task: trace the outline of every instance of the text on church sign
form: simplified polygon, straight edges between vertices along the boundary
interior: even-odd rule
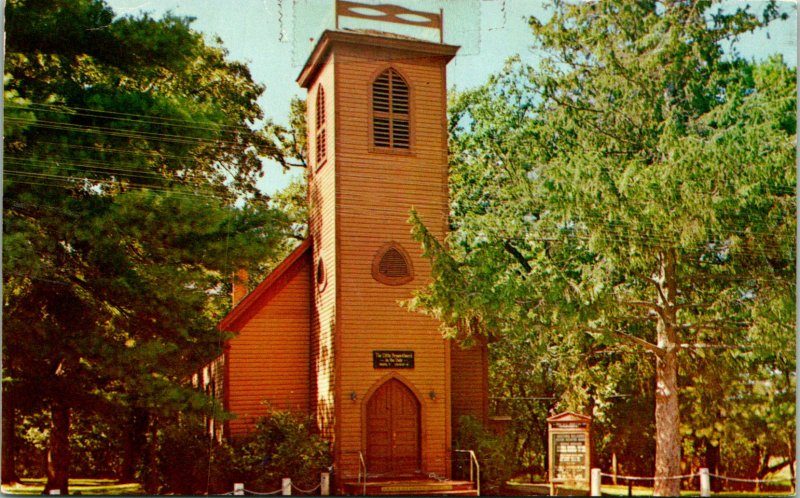
[[[377,369],[399,369],[403,368],[410,369],[414,368],[414,351],[373,351],[373,367]]]

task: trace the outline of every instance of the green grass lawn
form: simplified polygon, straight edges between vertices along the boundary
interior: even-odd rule
[[[757,493],[753,492],[741,492],[727,491],[719,493],[712,493],[712,496],[739,497],[777,496],[795,496],[789,490],[782,492],[773,492],[775,491]],[[628,496],[628,487],[621,485],[607,485],[603,484],[601,491],[603,496]],[[653,489],[647,487],[633,486],[632,491],[632,496],[653,496]],[[699,491],[685,491],[681,491],[681,496],[700,496]]]
[[[504,490],[505,494],[512,495],[523,496],[539,495],[543,496],[549,494],[549,485],[545,483],[526,483],[514,482],[508,484]],[[719,493],[712,493],[712,496],[739,497],[795,496],[788,490],[780,492],[771,491],[758,493],[752,492],[737,492],[727,491]],[[627,485],[609,485],[603,484],[601,490],[602,496],[628,496],[628,489]],[[559,489],[557,486],[556,495],[583,496],[588,496],[589,492],[588,488],[572,487]],[[653,491],[652,487],[637,486],[633,486],[631,490],[632,496],[653,496]],[[685,490],[681,492],[681,496],[699,496],[699,491]]]
[[[118,481],[109,479],[69,479],[70,494],[95,495],[115,496],[116,495],[140,495],[145,494],[140,484],[136,483],[128,483],[120,484]],[[43,492],[46,480],[42,479],[22,479],[20,484],[13,486],[2,486],[2,492],[6,494],[39,495]]]

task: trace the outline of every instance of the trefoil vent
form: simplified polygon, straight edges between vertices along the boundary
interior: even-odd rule
[[[396,242],[389,242],[380,248],[377,252],[373,260],[372,271],[373,278],[378,281],[387,285],[401,285],[410,282],[413,278],[413,268],[410,259],[405,251]]]

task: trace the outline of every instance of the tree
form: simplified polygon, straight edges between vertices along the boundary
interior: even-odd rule
[[[214,326],[229,305],[222,284],[233,270],[278,252],[290,227],[284,215],[268,206],[255,185],[261,173],[261,157],[276,156],[276,141],[266,132],[253,128],[262,115],[256,99],[264,89],[253,82],[246,65],[227,60],[225,49],[209,45],[189,27],[192,20],[170,16],[157,21],[146,16],[115,18],[112,10],[99,0],[54,1],[12,0],[6,3],[5,135],[3,266],[4,306],[3,377],[4,413],[48,413],[50,423],[46,489],[68,490],[70,418],[76,407],[110,416],[125,410],[147,414],[149,431],[156,430],[158,419],[187,410],[208,410],[210,401],[185,385],[193,369],[219,352],[223,338]],[[3,478],[13,478],[13,462],[4,458]]]
[[[756,363],[765,361],[757,345],[762,337],[780,337],[789,344],[795,317],[788,304],[794,294],[794,199],[795,87],[791,72],[778,58],[754,65],[723,53],[721,45],[777,16],[775,3],[768,4],[763,21],[745,10],[713,12],[713,2],[643,2],[605,1],[570,4],[556,0],[552,18],[544,24],[531,18],[531,28],[545,56],[539,70],[512,65],[482,88],[456,99],[451,120],[453,158],[451,168],[454,231],[444,247],[415,219],[415,229],[433,263],[435,282],[411,303],[443,320],[449,334],[521,334],[586,356],[588,372],[592,370],[591,356],[645,354],[655,359],[655,494],[676,495],[679,489],[680,457],[679,374],[682,356],[702,354],[721,357],[741,348]],[[598,406],[599,394],[618,381],[613,377],[599,378],[593,393],[587,384],[585,407]],[[758,318],[765,309],[775,310],[775,321]]]

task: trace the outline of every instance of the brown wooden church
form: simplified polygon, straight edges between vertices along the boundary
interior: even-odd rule
[[[337,29],[323,32],[297,80],[307,90],[309,162],[309,237],[225,317],[219,327],[237,335],[228,342],[223,357],[205,369],[205,384],[215,380],[226,410],[237,415],[223,430],[228,438],[245,435],[270,407],[314,416],[322,435],[331,441],[334,457],[334,486],[341,491],[345,482],[357,480],[363,464],[372,477],[451,476],[452,439],[459,416],[469,414],[487,422],[487,347],[481,346],[466,350],[442,338],[437,320],[405,309],[400,303],[430,281],[430,265],[410,235],[409,214],[414,207],[431,232],[443,239],[448,228],[448,193],[446,97],[446,66],[459,47],[375,31]],[[377,20],[438,28],[441,42],[442,15],[408,10],[394,6],[370,6]],[[339,0],[337,4],[337,27],[340,16],[364,17],[363,5]]]

